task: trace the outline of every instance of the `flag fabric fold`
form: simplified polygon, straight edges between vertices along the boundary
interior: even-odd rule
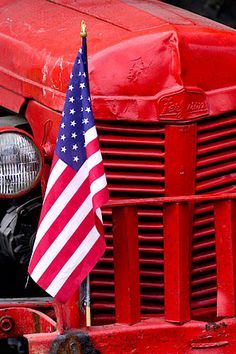
[[[38,228],[28,271],[33,280],[49,294],[61,302],[67,301],[92,269],[105,251],[105,243],[102,230],[101,206],[108,201],[108,192],[106,179],[90,99],[87,63],[86,38],[82,38],[82,47],[79,51],[72,70],[61,122],[51,170],[44,199]]]

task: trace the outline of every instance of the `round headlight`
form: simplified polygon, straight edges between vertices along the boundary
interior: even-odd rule
[[[28,191],[34,186],[39,178],[42,165],[42,160],[40,152],[31,139],[26,135],[16,132],[6,131],[0,134],[0,196],[15,196]]]

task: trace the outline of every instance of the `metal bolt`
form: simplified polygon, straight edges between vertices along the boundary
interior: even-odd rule
[[[14,326],[14,321],[12,317],[10,316],[2,316],[0,319],[0,330],[3,332],[8,332],[12,330]]]

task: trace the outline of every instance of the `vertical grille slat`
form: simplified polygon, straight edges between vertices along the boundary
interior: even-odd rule
[[[135,198],[156,197],[164,195],[164,128],[156,123],[152,124],[122,121],[97,121],[97,127],[111,199],[124,198]],[[142,315],[154,313],[156,314],[163,313],[164,309],[163,274],[163,215],[162,208],[155,208],[151,206],[140,206],[138,210],[139,232],[140,272],[141,296],[141,309]],[[115,322],[114,289],[113,248],[111,224],[112,220],[111,209],[104,207],[103,212],[106,239],[108,248],[103,258],[97,265],[91,274],[91,301],[93,324],[103,324]]]
[[[236,115],[226,116],[213,117],[199,121],[198,126],[197,156],[196,173],[196,194],[232,192],[236,192]],[[195,216],[193,232],[193,253],[192,276],[192,299],[191,304],[192,310],[198,310],[202,308],[212,308],[216,316],[216,261],[214,215],[213,206],[211,203],[197,203],[195,210]]]

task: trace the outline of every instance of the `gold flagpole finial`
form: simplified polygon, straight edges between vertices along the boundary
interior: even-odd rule
[[[81,38],[87,37],[87,30],[86,25],[83,19],[81,22],[80,36],[83,37]]]

